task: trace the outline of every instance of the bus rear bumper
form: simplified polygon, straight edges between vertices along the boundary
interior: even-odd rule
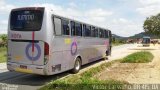
[[[45,73],[45,71],[44,66],[33,65],[29,65],[19,64],[11,62],[7,62],[7,69],[10,71],[12,71],[24,73],[36,74],[43,75],[47,75],[47,73]]]

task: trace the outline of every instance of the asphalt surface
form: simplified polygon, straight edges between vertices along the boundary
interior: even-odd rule
[[[0,63],[0,90],[36,90],[49,82],[53,80],[59,79],[67,76],[71,74],[68,71],[66,72],[55,75],[49,76],[45,76],[37,75],[27,74],[15,72],[9,72],[6,67],[6,63],[2,63],[1,65]],[[131,48],[135,47],[137,45],[133,44],[126,44],[124,45],[116,46],[112,48],[112,54],[107,61],[110,61],[121,58],[129,54],[131,54],[127,51]],[[87,66],[87,68],[95,65],[101,62],[102,61],[99,61],[92,63],[84,66],[82,69],[83,72]]]

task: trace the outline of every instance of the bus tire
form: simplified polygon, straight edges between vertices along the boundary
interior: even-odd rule
[[[74,68],[70,71],[74,74],[78,73],[81,68],[81,60],[78,56],[75,61]]]
[[[110,56],[109,55],[111,56],[111,45],[108,50],[106,52],[106,56]]]
[[[112,47],[113,46],[110,46],[110,47],[109,51],[110,50],[109,54],[111,57]]]

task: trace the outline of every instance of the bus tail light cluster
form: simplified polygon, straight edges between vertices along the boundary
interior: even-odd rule
[[[48,64],[47,63],[49,59],[49,47],[48,43],[45,42],[44,49],[44,64]]]

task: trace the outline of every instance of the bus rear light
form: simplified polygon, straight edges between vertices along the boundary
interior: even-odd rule
[[[44,55],[49,55],[49,47],[48,43],[45,42],[44,51]]]
[[[49,59],[49,47],[48,43],[45,42],[44,49],[44,64],[48,64],[47,63]]]

